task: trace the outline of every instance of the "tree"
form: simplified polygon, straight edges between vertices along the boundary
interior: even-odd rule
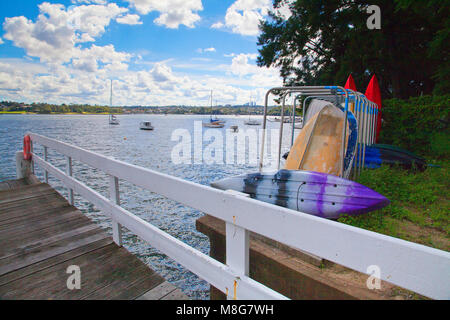
[[[44,105],[40,107],[38,113],[43,114],[48,114],[52,113],[52,109],[50,105]]]
[[[430,0],[426,1],[406,0],[397,0],[398,7],[405,9],[412,10],[416,13],[425,12],[430,12],[430,7],[433,11],[430,17],[434,23],[437,30],[434,34],[432,41],[429,43],[427,52],[429,58],[437,62],[438,67],[433,77],[436,81],[436,85],[434,89],[434,93],[441,95],[448,94],[450,91],[450,63],[449,59],[450,53],[450,19],[448,18],[450,13],[450,0]]]
[[[258,66],[279,66],[285,85],[294,85],[343,84],[351,72],[357,83],[367,84],[372,74],[377,74],[384,97],[395,97],[404,98],[432,92],[437,80],[448,77],[448,72],[442,71],[444,58],[435,52],[448,45],[448,41],[443,41],[448,35],[448,0],[426,2],[407,0],[371,0],[370,5],[378,5],[381,9],[382,26],[380,30],[369,30],[367,26],[368,15],[367,10],[369,4],[365,1],[333,0],[274,0],[274,10],[269,14],[270,18],[260,24],[261,34],[258,39],[259,51]],[[282,7],[289,8],[290,17],[286,18],[280,13]]]

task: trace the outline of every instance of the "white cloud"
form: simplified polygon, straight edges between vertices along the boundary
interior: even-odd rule
[[[235,33],[248,36],[255,36],[259,34],[259,21],[267,15],[270,8],[271,8],[271,0],[237,0],[228,8],[225,17],[225,22],[219,22],[215,23],[210,27],[217,29],[228,29]]]
[[[128,2],[141,14],[147,14],[153,11],[158,11],[161,15],[153,21],[159,25],[163,25],[169,28],[175,29],[179,27],[179,25],[184,25],[190,28],[194,27],[196,22],[200,21],[200,16],[195,12],[203,10],[203,8],[201,0],[125,0]]]
[[[6,18],[3,27],[6,32],[5,38],[14,42],[15,45],[24,49],[28,55],[38,57],[45,61],[51,61],[64,62],[70,59],[76,38],[74,30],[69,24],[70,18],[68,13],[63,5],[54,5],[47,3],[39,5],[40,14],[35,24],[23,16],[10,18]]]
[[[107,0],[71,0],[72,3],[77,4],[106,4],[107,2]]]
[[[122,24],[134,25],[138,25],[142,24],[142,21],[140,21],[140,16],[136,14],[127,14],[127,15],[119,17],[115,20],[119,23]]]
[[[259,72],[262,72],[264,69],[259,68],[257,65],[249,63],[249,59],[254,60],[257,58],[257,54],[239,54],[232,59],[231,70],[233,74],[242,76],[250,74],[255,74]]]
[[[203,49],[201,48],[197,49],[197,52],[200,53],[212,52],[216,52],[216,49],[213,47],[208,48]]]
[[[220,104],[232,104],[248,102],[250,95],[261,104],[267,88],[277,86],[282,83],[277,70],[257,67],[255,61],[257,54],[243,53],[239,54],[233,53],[227,55],[226,63],[217,60],[218,54],[206,55],[189,60],[170,57],[164,61],[144,60],[145,54],[132,54],[125,52],[118,52],[112,44],[106,45],[95,44],[96,40],[107,31],[111,21],[123,22],[139,22],[139,14],[129,14],[128,9],[94,0],[74,0],[79,6],[64,7],[63,5],[44,3],[39,6],[39,16],[33,20],[22,17],[7,18],[3,26],[4,34],[3,39],[11,40],[14,45],[24,49],[28,57],[21,59],[0,59],[0,95],[8,100],[25,101],[43,101],[51,103],[72,103],[109,104],[109,79],[114,77],[114,104],[121,105],[208,105],[210,90],[214,90],[214,99]],[[168,1],[130,0],[129,2],[144,4],[153,3],[147,10],[160,12],[159,21],[169,27],[181,24],[185,16],[176,18],[167,3],[178,5],[179,9],[189,9],[191,13],[202,9],[201,1]],[[199,49],[199,53],[214,53],[217,49],[205,46]],[[150,58],[155,56],[147,54],[145,58]],[[261,1],[253,1],[255,6]],[[170,23],[169,15],[174,19]],[[128,66],[134,63],[134,68]]]
[[[150,73],[154,81],[159,82],[168,82],[166,81],[176,82],[176,79],[173,74],[171,68],[166,65],[163,63],[156,63]]]
[[[225,26],[222,22],[218,21],[220,22],[214,23],[215,24],[211,25],[211,28],[216,29],[220,29],[225,27]]]
[[[3,44],[4,42],[0,36],[0,44]]]
[[[89,72],[93,72],[97,71],[98,67],[98,62],[108,65],[113,65],[109,68],[120,69],[127,69],[126,65],[125,63],[129,61],[131,57],[131,54],[115,51],[114,45],[100,46],[93,45],[89,48],[85,49],[76,48],[75,51],[76,53],[72,61],[72,65],[77,69]]]
[[[274,9],[274,12],[279,16],[286,20],[290,18],[292,15],[292,13],[290,9],[290,5],[294,4],[295,0],[284,0],[277,9]]]
[[[107,5],[83,5],[68,8],[67,12],[69,16],[67,21],[71,23],[77,34],[82,36],[76,42],[83,42],[83,35],[87,38],[93,39],[101,35],[105,32],[105,28],[110,24],[111,20],[128,11],[128,9],[119,7],[114,2]]]
[[[41,61],[53,64],[72,63],[76,69],[92,72],[97,71],[98,62],[105,64],[113,64],[117,67],[124,68],[123,64],[130,59],[130,55],[115,51],[112,45],[101,47],[93,45],[89,48],[82,49],[77,43],[94,41],[98,37],[105,32],[105,28],[109,25],[110,21],[120,14],[126,12],[126,8],[119,8],[116,4],[83,6],[66,8],[62,5],[58,4],[42,3],[39,7],[40,13],[35,23],[22,16],[10,18],[6,18],[3,27],[6,32],[4,38],[13,41],[14,45],[24,49],[29,56],[38,57]]]
[[[238,54],[233,61],[226,65],[213,64],[217,67],[201,74],[191,73],[188,68],[181,72],[173,70],[180,70],[176,60],[153,62],[147,70],[133,71],[126,69],[114,68],[117,64],[112,63],[100,70],[93,56],[102,56],[104,63],[111,61],[119,61],[127,57],[117,57],[113,47],[108,49],[103,47],[93,46],[89,52],[82,52],[79,59],[68,65],[49,65],[17,59],[0,59],[0,95],[8,100],[23,101],[43,101],[51,103],[83,103],[107,105],[109,100],[109,78],[116,78],[114,85],[114,105],[171,105],[175,104],[194,105],[209,105],[209,98],[210,90],[214,90],[214,99],[220,104],[234,104],[248,102],[251,97],[259,103],[263,103],[266,90],[271,87],[279,86],[282,82],[276,70],[257,67],[254,62],[255,54]],[[198,66],[192,65],[191,70],[198,70]],[[94,70],[98,68],[96,72],[86,72],[86,70]]]

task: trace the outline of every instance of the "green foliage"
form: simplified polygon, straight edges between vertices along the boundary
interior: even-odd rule
[[[357,181],[362,184],[367,186],[389,198],[391,202],[389,206],[373,212],[359,216],[342,216],[337,221],[381,233],[410,240],[417,241],[412,234],[402,231],[402,221],[407,221],[414,225],[419,227],[437,230],[445,235],[445,237],[450,238],[450,204],[448,193],[450,186],[449,161],[440,162],[443,168],[430,168],[423,172],[413,173],[397,168],[385,167],[375,170],[364,170]],[[435,246],[431,239],[419,239],[420,242]]]
[[[382,127],[380,134],[380,143],[392,144],[407,149],[420,155],[432,158],[450,158],[450,130],[449,126],[450,118],[450,95],[442,96],[424,96],[413,98],[406,100],[393,99],[383,101],[382,118],[383,118]]]
[[[0,105],[3,106],[3,111],[13,111],[30,112],[42,114],[61,113],[121,113],[123,112],[122,108],[111,108],[104,106],[76,105],[77,104],[68,105],[64,104],[60,105],[56,105],[44,103],[32,103],[31,105],[27,105],[19,102],[3,101]]]
[[[436,63],[437,67],[433,77],[436,83],[433,93],[438,95],[447,94],[450,90],[450,62],[449,58],[450,54],[450,19],[448,18],[450,13],[450,0],[430,0],[426,1],[408,0],[396,0],[398,8],[415,11],[415,13],[430,12],[429,9],[433,10],[432,18],[435,31],[432,39],[428,44],[427,54],[430,60]]]
[[[286,85],[343,84],[350,73],[354,76],[356,83],[367,84],[372,74],[376,74],[379,80],[383,96],[403,98],[433,93],[433,87],[437,92],[444,93],[449,87],[449,41],[450,26],[448,1],[376,0],[370,2],[339,0],[274,0],[274,7],[288,6],[292,14],[287,20],[275,11],[270,14],[271,19],[260,22],[261,34],[258,39],[259,51],[258,66],[278,66]],[[367,25],[368,14],[366,10],[369,4],[380,6],[382,18],[381,30],[368,30]]]
[[[48,114],[52,113],[53,110],[52,109],[49,105],[46,105],[39,107],[37,111],[38,113],[43,114]]]

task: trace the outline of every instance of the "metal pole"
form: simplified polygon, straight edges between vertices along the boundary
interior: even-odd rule
[[[283,134],[284,119],[284,115],[285,103],[286,97],[289,92],[288,91],[284,93],[283,97],[281,113],[280,128],[279,140],[278,153],[278,159],[277,166],[278,170],[280,169],[281,159],[282,138]]]
[[[362,114],[361,125],[361,130],[360,128],[361,136],[362,150],[360,150],[360,155],[358,169],[358,175],[360,175],[361,171],[361,167],[365,166],[364,165],[365,151],[366,142],[367,130],[367,113],[365,97],[361,94],[361,110]]]
[[[346,141],[347,128],[348,114],[348,104],[349,100],[348,96],[348,92],[346,91],[347,97],[346,95],[345,102],[345,106],[344,110],[345,110],[344,124],[343,129],[342,146],[341,150],[342,154],[342,166],[341,177],[344,177],[344,169],[345,161]]]
[[[296,109],[296,101],[299,95],[298,95],[294,97],[293,106],[292,114],[291,131],[291,144],[290,146],[292,147],[294,142],[294,138],[295,132],[294,134],[295,129],[295,125]]]

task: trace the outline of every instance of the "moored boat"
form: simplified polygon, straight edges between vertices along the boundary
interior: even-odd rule
[[[204,122],[203,125],[203,127],[214,128],[222,128],[224,127],[224,123],[220,122]]]
[[[151,123],[152,122],[145,121],[140,123],[140,129],[143,130],[154,130],[154,128]]]
[[[258,120],[253,119],[249,119],[244,122],[245,125],[258,126],[261,124]]]
[[[109,124],[112,125],[119,125],[120,123],[116,116],[112,114],[110,114],[109,119]]]

